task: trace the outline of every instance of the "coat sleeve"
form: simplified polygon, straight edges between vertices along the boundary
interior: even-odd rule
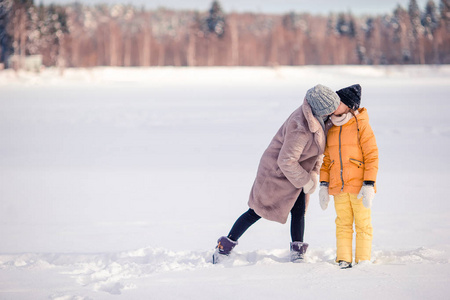
[[[364,181],[376,181],[378,169],[378,150],[376,142],[375,136],[371,127],[367,122],[366,126],[361,127],[360,138],[361,144],[364,160]]]
[[[329,179],[330,175],[329,174],[330,170],[329,169],[331,161],[330,157],[329,152],[328,146],[326,146],[324,153],[323,162],[320,169],[320,181],[328,182],[329,184]]]
[[[318,175],[320,174],[321,164],[322,166],[323,160],[324,155],[319,155],[319,157],[318,157],[314,167],[312,171],[310,172],[314,172]]]
[[[299,163],[300,157],[310,137],[306,131],[301,126],[295,122],[292,122],[287,125],[284,141],[279,154],[277,161],[278,166],[289,181],[297,188],[302,188],[310,179],[310,175]]]

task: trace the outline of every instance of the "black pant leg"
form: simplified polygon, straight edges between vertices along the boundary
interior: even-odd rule
[[[248,211],[243,214],[237,219],[229,233],[228,236],[231,240],[236,241],[242,236],[245,231],[257,221],[262,217],[258,216],[253,209],[249,209]]]
[[[303,191],[302,191],[296,201],[291,211],[291,238],[293,242],[303,242],[305,226],[305,195]]]

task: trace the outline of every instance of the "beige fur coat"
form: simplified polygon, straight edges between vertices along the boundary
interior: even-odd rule
[[[332,125],[330,121],[325,122],[325,131],[313,114],[310,106],[306,101],[296,110],[290,116],[280,128],[263,154],[258,168],[257,175],[252,188],[248,204],[258,215],[266,219],[282,223],[286,223],[289,214],[303,187],[311,177],[311,172],[319,173],[326,141],[326,132]]]

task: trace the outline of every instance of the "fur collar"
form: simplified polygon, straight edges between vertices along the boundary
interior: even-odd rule
[[[326,133],[322,127],[319,122],[313,114],[310,106],[305,99],[303,104],[302,106],[302,110],[305,118],[308,124],[309,129],[314,135],[314,139],[319,148],[319,153],[321,154],[324,152],[326,139]],[[328,131],[332,124],[331,123],[329,119],[325,124],[325,130]]]
[[[306,99],[305,99],[302,106],[303,113],[308,124],[309,130],[314,133],[317,132],[322,129],[322,127],[319,122],[313,114],[312,111],[311,106],[307,103]]]

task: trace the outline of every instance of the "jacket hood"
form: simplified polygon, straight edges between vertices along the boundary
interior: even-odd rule
[[[355,116],[359,119],[357,120],[363,120],[368,122],[369,120],[369,116],[366,108],[359,108],[358,111],[358,115]],[[353,116],[348,122],[347,124],[350,124],[357,121],[355,119]]]

